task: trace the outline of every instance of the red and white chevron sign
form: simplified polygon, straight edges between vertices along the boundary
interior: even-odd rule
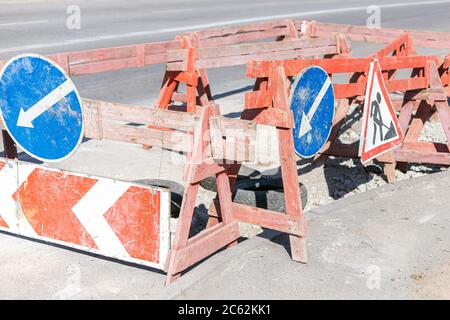
[[[170,246],[170,191],[165,189],[129,183],[106,178],[93,177],[47,168],[43,166],[0,158],[0,229],[17,234],[49,241],[119,259],[163,269]]]

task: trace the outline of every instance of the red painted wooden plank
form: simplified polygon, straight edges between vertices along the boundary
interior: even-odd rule
[[[289,234],[291,235],[304,236],[303,230],[301,230],[299,222],[297,217],[293,217],[279,212],[270,211],[265,209],[243,205],[237,203],[233,203],[233,217],[239,221],[254,225],[255,225]]]
[[[184,270],[212,254],[222,248],[239,238],[239,228],[237,222],[233,222],[225,225],[221,224],[217,224],[216,226],[212,227],[214,232],[209,233],[203,237],[197,239],[185,247],[176,250],[174,253],[176,253],[177,259],[173,260],[173,265],[171,265],[171,273],[174,274],[178,273]]]

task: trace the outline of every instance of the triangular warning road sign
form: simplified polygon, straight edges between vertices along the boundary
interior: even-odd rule
[[[400,145],[403,139],[403,134],[385,84],[381,69],[378,60],[375,59],[370,66],[365,96],[359,150],[359,155],[363,164],[376,157]]]

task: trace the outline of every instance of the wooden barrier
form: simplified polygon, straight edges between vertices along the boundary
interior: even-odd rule
[[[199,131],[204,132],[209,131],[210,139],[210,149],[197,135],[194,139],[194,151],[188,167],[187,183],[175,239],[167,266],[167,285],[175,279],[186,269],[224,247],[235,244],[239,236],[238,222],[244,222],[283,232],[290,235],[292,259],[301,262],[306,262],[306,223],[303,217],[292,136],[293,116],[288,106],[287,81],[282,68],[278,68],[276,72],[277,94],[274,98],[271,106],[267,109],[254,121],[235,120],[218,117],[212,117],[208,113],[212,108],[199,107],[204,118]],[[242,161],[248,161],[254,159],[255,145],[251,143],[255,139],[256,124],[272,125],[276,126],[282,175],[283,180],[286,208],[285,214],[264,209],[233,203],[231,189],[233,182],[229,175],[229,167],[223,160]],[[200,182],[210,176],[215,176],[217,183],[217,197],[210,211],[210,220],[206,229],[192,238],[188,238]],[[239,139],[235,139],[238,133]],[[206,153],[209,149],[211,154]]]
[[[395,177],[396,162],[424,162],[450,165],[450,115],[448,105],[450,56],[417,56],[415,45],[436,48],[450,48],[448,34],[397,30],[370,30],[364,27],[322,24],[311,21],[282,20],[254,25],[214,29],[178,36],[171,41],[57,54],[50,56],[72,76],[139,67],[156,63],[168,63],[156,109],[83,99],[85,136],[94,139],[110,139],[130,143],[141,144],[183,152],[189,155],[185,172],[186,186],[174,242],[165,264],[168,285],[188,268],[222,248],[235,244],[239,236],[238,222],[246,222],[290,234],[292,257],[295,261],[306,262],[306,241],[307,229],[302,210],[292,133],[293,117],[288,105],[289,79],[308,66],[317,65],[323,68],[331,75],[349,74],[348,83],[333,83],[338,104],[330,138],[321,153],[349,157],[357,157],[357,145],[337,143],[335,139],[352,103],[360,103],[364,97],[369,64],[375,56],[379,59],[389,92],[404,91],[403,100],[395,101],[405,138],[401,147],[377,158],[385,164],[386,175],[391,182]],[[255,160],[259,147],[256,141],[258,125],[268,125],[276,127],[285,197],[286,213],[281,213],[233,203],[231,190],[241,162]],[[253,91],[246,94],[243,119],[228,119],[218,116],[218,109],[213,99],[206,69],[247,64],[247,76],[257,79]],[[211,176],[216,176],[218,193],[209,211],[210,217],[207,228],[192,238],[189,237],[200,181]],[[447,144],[442,144],[417,141],[423,124],[433,115],[439,118],[447,138]],[[385,47],[366,58],[350,58],[350,40],[386,43]],[[5,133],[3,137],[7,157],[15,158],[18,151]],[[186,103],[187,112],[169,111],[171,103]],[[412,70],[411,78],[398,78],[400,68]],[[186,93],[177,92],[180,83],[186,84]],[[278,61],[253,61],[270,58]],[[268,39],[272,41],[251,43]]]
[[[168,63],[160,94],[156,106],[166,108],[173,102],[186,103],[188,111],[194,111],[196,103],[207,106],[213,97],[205,69],[245,64],[252,60],[265,60],[296,59],[309,57],[332,56],[344,57],[350,54],[349,40],[384,43],[392,41],[407,31],[396,29],[372,29],[362,26],[355,26],[319,23],[314,21],[294,20],[282,20],[241,26],[202,30],[179,36],[174,40],[117,47],[52,54],[47,57],[57,62],[71,76],[83,75],[130,68],[137,68],[152,64]],[[450,42],[448,33],[408,31],[415,43],[419,46],[434,48],[450,48]],[[439,71],[442,76],[442,81],[447,91],[450,80],[448,73],[449,60],[447,56]],[[176,92],[180,82],[187,85],[186,93]],[[0,61],[0,68],[5,62]],[[263,39],[270,42],[261,42]]]
[[[450,34],[446,32],[422,31],[406,30],[395,28],[370,28],[366,26],[324,23],[313,21],[295,21],[295,26],[298,31],[305,25],[314,24],[315,28],[315,35],[319,37],[327,35],[334,32],[344,34],[349,37],[350,40],[355,41],[379,43],[388,43],[392,41],[402,34],[406,33],[410,34],[412,40],[417,47],[444,49],[450,49]]]
[[[328,57],[345,56],[349,54],[350,47],[344,35],[336,34],[321,38],[311,38],[308,33],[300,33],[296,31],[292,20],[283,20],[269,23],[194,32],[188,35],[178,36],[177,39],[183,42],[182,49],[168,51],[168,61],[165,75],[159,98],[156,104],[159,108],[168,108],[171,103],[181,102],[187,104],[187,110],[193,113],[196,104],[207,106],[213,99],[210,84],[206,69],[227,67],[246,64],[252,60],[277,59],[294,59],[316,57]],[[186,94],[177,91],[180,83],[185,83],[187,87]],[[250,41],[274,39],[276,41],[257,42]]]
[[[327,36],[333,32],[345,34],[350,41],[360,42],[388,44],[394,41],[403,34],[408,34],[410,44],[418,48],[423,48],[442,49],[446,50],[450,49],[450,33],[446,32],[427,31],[407,30],[392,28],[370,28],[366,26],[324,23],[313,21],[294,21],[296,30],[309,29],[314,29],[313,35],[317,37]],[[450,59],[448,54],[446,57],[441,58],[442,60],[438,65],[438,70],[441,78],[441,82],[450,97],[450,82],[449,71]],[[380,51],[379,55],[384,55]],[[411,55],[410,51],[407,55]]]
[[[83,99],[83,118],[86,138],[97,139],[109,139],[128,143],[141,144],[151,143],[153,146],[191,154],[186,164],[186,186],[183,197],[174,243],[170,245],[170,254],[167,245],[161,246],[152,243],[151,261],[139,261],[146,251],[141,248],[141,255],[128,256],[99,249],[92,243],[58,235],[69,227],[63,223],[58,226],[58,234],[47,233],[42,236],[82,250],[91,251],[123,260],[164,268],[167,272],[168,285],[186,269],[224,247],[231,245],[240,237],[238,223],[246,222],[287,233],[291,238],[292,257],[296,261],[306,262],[306,223],[303,216],[292,141],[292,114],[288,107],[287,90],[284,93],[274,98],[271,108],[267,109],[265,115],[253,122],[214,116],[212,107],[197,106],[197,113],[180,112],[155,108],[128,105],[87,99]],[[259,208],[233,203],[231,189],[232,182],[228,175],[228,161],[254,161],[258,146],[255,141],[259,124],[268,125],[275,125],[277,129],[285,195],[286,213],[274,212]],[[189,237],[200,182],[210,176],[216,176],[218,187],[218,196],[207,228],[192,238]],[[277,71],[277,87],[287,88],[282,68]],[[88,219],[81,222],[89,229],[91,234],[96,235],[96,229],[92,229],[91,223]],[[93,186],[92,178],[86,177],[86,184]],[[61,173],[65,180],[59,182],[66,186],[67,174]],[[133,207],[140,207],[142,203],[137,199]],[[281,115],[277,121],[269,120],[275,115]],[[164,249],[163,254],[157,254],[158,247]],[[164,234],[161,239],[167,240],[168,236]],[[127,239],[131,243],[138,243],[132,239]],[[167,261],[160,260],[167,255]],[[73,218],[78,219],[82,212]],[[138,225],[141,231],[145,226]],[[40,219],[35,226],[41,225]],[[84,184],[80,184],[79,188],[84,188]],[[112,219],[110,225],[115,226]]]
[[[192,114],[188,114],[174,111],[157,109],[148,107],[120,104],[96,100],[82,99],[83,106],[84,130],[84,134],[86,138],[101,140],[106,139],[119,141],[129,143],[142,144],[151,142],[153,146],[161,148],[166,148],[187,153],[192,152],[192,136],[198,117]],[[18,153],[14,145],[14,149],[10,151]],[[159,129],[145,126],[157,126]],[[4,125],[0,123],[3,132]],[[160,128],[169,129],[167,130],[161,130]]]
[[[189,113],[104,102],[84,99],[86,137],[97,139],[109,139],[140,144],[150,142],[156,147],[191,153],[186,166],[186,186],[174,241],[165,266],[167,273],[167,284],[171,283],[186,269],[224,247],[235,243],[239,236],[238,222],[246,222],[287,233],[291,236],[292,257],[296,261],[306,262],[306,223],[303,216],[292,141],[292,114],[288,107],[288,97],[286,92],[274,98],[272,106],[266,111],[266,115],[253,121],[248,121],[214,116],[212,107],[197,106],[197,113]],[[256,146],[255,141],[258,124],[277,126],[285,194],[286,214],[238,204],[232,202],[231,181],[227,173],[228,165],[226,160],[237,161],[251,161],[255,159]],[[218,196],[212,209],[209,227],[190,239],[189,237],[200,181],[212,175],[216,176],[218,188]],[[285,77],[281,68],[277,72],[278,87],[287,88]],[[275,114],[284,115],[276,121],[267,121]],[[148,125],[174,130],[167,131],[149,128]],[[138,127],[128,125],[129,122],[146,124]]]
[[[116,71],[122,69],[143,67],[147,65],[164,63],[167,62],[167,51],[181,48],[181,43],[176,40],[166,41],[116,47],[71,52],[55,53],[46,57],[58,63],[70,77],[112,71]],[[0,68],[7,62],[5,61],[0,61]]]

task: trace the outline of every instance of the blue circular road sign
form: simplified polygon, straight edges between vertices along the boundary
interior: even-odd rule
[[[293,130],[295,151],[300,157],[307,158],[312,157],[320,151],[328,140],[332,127],[332,123],[334,115],[334,90],[328,75],[321,67],[313,66],[305,69],[298,75],[291,89],[290,100],[290,107],[293,112],[295,126]]]
[[[72,81],[66,75],[63,70],[53,62],[43,57],[36,55],[28,54],[15,57],[8,61],[0,73],[0,110],[2,120],[13,140],[29,155],[43,161],[54,162],[66,159],[75,151],[81,142],[83,135],[82,106],[80,97]]]

